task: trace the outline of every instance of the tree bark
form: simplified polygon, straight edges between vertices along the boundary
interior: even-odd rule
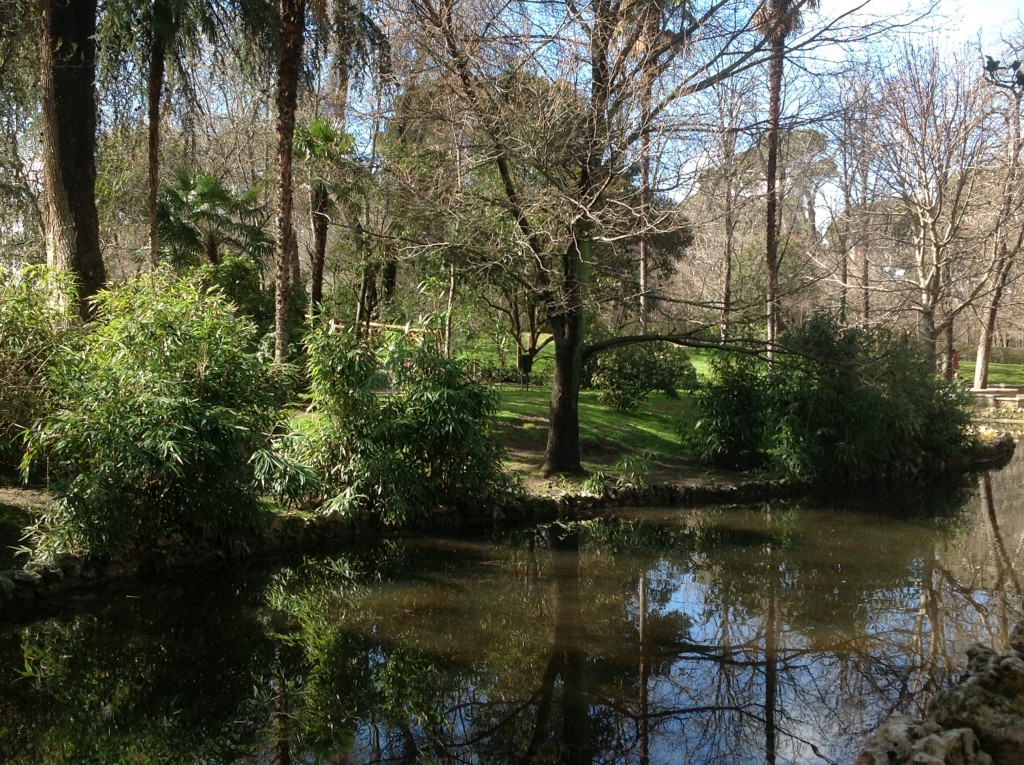
[[[158,30],[154,28],[151,32],[149,70],[147,78],[148,112],[148,203],[150,262],[155,267],[159,261],[158,238],[157,203],[159,183],[160,118],[162,93],[165,76],[166,48],[163,39]],[[159,15],[157,8],[163,4],[163,0],[157,0],[154,4],[152,23],[155,28]]]
[[[310,289],[310,300],[312,309],[317,312],[323,299],[323,284],[329,216],[330,200],[328,190],[319,184],[312,189],[312,224],[314,239],[314,245],[311,260]]]
[[[578,373],[582,334],[582,308],[577,299],[573,299],[574,290],[567,290],[566,305],[556,311],[549,310],[548,323],[554,338],[555,352],[555,362],[549,413],[549,425],[544,462],[541,469],[542,474],[546,476],[557,474],[583,474],[580,452],[578,401],[579,397]]]
[[[100,246],[98,215],[95,199],[96,171],[95,159],[97,114],[95,97],[96,21],[96,0],[41,0],[40,76],[42,109],[44,229],[48,265],[71,271],[77,283],[79,313],[86,322],[92,317],[91,297],[103,287],[106,277]]]
[[[299,77],[304,42],[305,0],[280,0],[280,17],[282,26],[276,89],[278,186],[277,193],[277,239],[275,251],[276,290],[275,297],[275,362],[282,363],[287,359],[290,328],[290,311],[293,287],[292,276],[293,229],[292,224],[293,200],[292,175],[293,146]]]
[[[771,53],[769,71],[769,120],[767,140],[766,195],[766,313],[767,322],[766,337],[770,359],[778,338],[779,328],[780,299],[779,295],[778,230],[778,193],[777,184],[781,115],[781,97],[785,44],[784,35],[776,33],[771,45]]]

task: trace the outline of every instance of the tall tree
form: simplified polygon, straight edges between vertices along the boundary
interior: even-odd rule
[[[781,125],[783,80],[787,38],[800,28],[802,10],[818,8],[819,0],[767,0],[758,12],[755,22],[770,46],[769,69],[769,108],[767,133],[766,198],[766,273],[767,339],[770,354],[778,338],[780,309],[779,276],[779,224],[778,163]]]
[[[1003,159],[999,168],[1000,179],[994,185],[995,194],[991,195],[998,205],[992,228],[993,235],[989,238],[990,260],[985,301],[982,311],[973,385],[977,390],[988,386],[988,372],[997,319],[1011,272],[1024,245],[1024,193],[1022,173],[1022,155],[1024,148],[1021,127],[1021,106],[1024,95],[1024,73],[1019,59],[1005,66],[989,57],[985,70],[989,79],[1007,97],[1004,110],[1005,130]]]
[[[293,208],[293,185],[292,180],[293,150],[299,82],[305,35],[305,0],[279,0],[280,32],[275,102],[277,113],[276,129],[277,145],[277,168],[275,273],[276,277],[275,308],[275,360],[282,364],[287,358],[290,329],[289,318],[293,290],[291,262],[294,233],[292,220]]]
[[[315,311],[322,302],[324,271],[326,256],[328,229],[333,214],[337,208],[334,198],[336,193],[343,192],[346,197],[352,196],[350,187],[354,185],[355,168],[353,163],[349,163],[348,174],[353,180],[346,188],[335,179],[344,161],[344,155],[351,150],[353,142],[351,137],[338,129],[336,125],[322,117],[296,128],[295,151],[305,167],[309,197],[311,226],[313,233],[313,247],[311,255],[310,302]],[[344,203],[349,204],[350,200],[346,199]]]
[[[97,0],[41,0],[40,75],[43,127],[44,211],[47,260],[51,266],[72,271],[77,282],[80,315],[85,319],[91,318],[90,298],[103,286],[106,276],[100,246],[98,214],[95,198],[96,168],[95,160],[97,113],[95,93]]]
[[[584,338],[584,317],[590,273],[612,243],[633,240],[643,231],[678,229],[682,221],[668,214],[645,224],[631,179],[649,145],[651,157],[661,151],[685,99],[756,63],[763,41],[744,39],[751,19],[726,13],[721,3],[697,19],[680,12],[659,17],[659,34],[643,33],[650,25],[638,23],[628,4],[599,0],[586,3],[462,4],[448,0],[420,0],[411,5],[412,19],[424,29],[415,46],[422,59],[442,65],[444,81],[457,92],[462,118],[474,134],[475,163],[489,165],[500,182],[486,203],[506,217],[517,247],[532,273],[529,287],[539,294],[553,340],[555,363],[543,473],[581,473],[578,400],[578,373]],[[655,83],[646,109],[636,84],[645,76]]]
[[[982,208],[984,183],[979,169],[992,162],[993,134],[987,128],[991,119],[990,94],[983,81],[969,73],[963,56],[951,57],[941,54],[934,46],[919,50],[907,45],[900,59],[900,67],[882,78],[880,103],[871,123],[876,174],[882,187],[893,200],[892,238],[905,246],[912,259],[905,277],[919,323],[920,339],[929,357],[936,358],[939,337],[959,313],[974,302],[985,289],[984,268],[976,263],[983,239],[973,234],[968,222]]]

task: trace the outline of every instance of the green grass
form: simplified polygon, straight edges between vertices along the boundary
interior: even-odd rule
[[[1011,385],[1024,387],[1024,365],[1020,364],[990,362],[989,367],[989,384],[996,385]],[[975,370],[975,363],[971,361],[963,361],[961,365],[961,379],[972,384]]]
[[[654,467],[675,472],[688,460],[678,438],[679,424],[692,418],[693,402],[686,395],[674,400],[661,394],[651,394],[640,409],[633,413],[619,413],[602,404],[596,391],[582,391],[580,397],[580,433],[582,458],[586,469],[611,471],[619,460],[626,456],[650,454]],[[501,399],[496,419],[497,436],[510,452],[512,459],[522,469],[539,466],[543,459],[547,436],[550,391],[545,388],[534,387],[527,391],[511,386],[500,386]]]

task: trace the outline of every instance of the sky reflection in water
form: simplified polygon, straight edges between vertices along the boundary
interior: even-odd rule
[[[1021,615],[1020,555],[1024,540],[1024,510],[1017,492],[1024,468],[1017,458],[1009,467],[954,488],[885,498],[718,509],[638,511],[613,521],[522,530],[492,541],[421,538],[378,543],[324,560],[173,582],[101,599],[31,625],[0,627],[0,748],[6,762],[338,763],[386,761],[644,763],[849,763],[864,735],[892,710],[914,712],[962,666],[965,646],[978,639],[1005,650],[1008,631]]]

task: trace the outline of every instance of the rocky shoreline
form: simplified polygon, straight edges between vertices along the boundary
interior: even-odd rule
[[[854,765],[1019,765],[1024,762],[1024,622],[1016,626],[1010,639],[1011,652],[1004,655],[978,643],[967,649],[968,665],[965,673],[954,687],[936,696],[929,706],[924,719],[916,719],[903,715],[894,715],[885,721],[869,739]]]

